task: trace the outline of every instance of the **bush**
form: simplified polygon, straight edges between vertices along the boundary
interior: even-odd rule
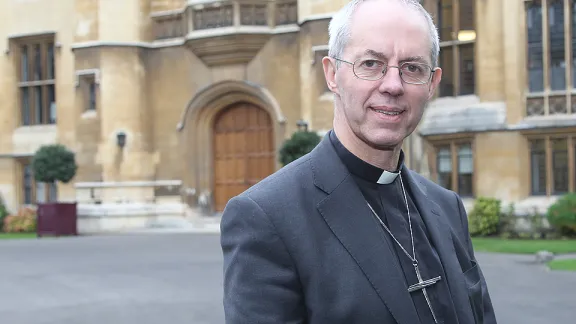
[[[495,198],[480,197],[476,199],[473,209],[470,213],[469,218],[469,228],[471,236],[487,236],[495,234],[499,232],[500,216],[501,202]]]
[[[36,181],[46,183],[53,183],[57,181],[64,183],[67,183],[73,179],[77,171],[77,165],[75,159],[75,154],[67,149],[66,147],[60,144],[44,145],[38,149],[35,154],[32,161],[32,168],[34,175]]]
[[[518,238],[519,234],[516,229],[516,225],[517,217],[515,214],[515,207],[514,203],[510,203],[505,211],[502,211],[500,215],[499,229],[500,237],[504,239],[509,239]]]
[[[548,229],[544,221],[546,216],[539,212],[537,208],[534,208],[534,212],[528,216],[529,221],[531,226],[531,232],[534,239],[545,239],[550,234]]]
[[[4,224],[4,220],[8,215],[9,213],[6,207],[4,199],[0,194],[0,232],[4,231],[3,230]]]
[[[304,131],[299,131],[294,133],[290,139],[285,142],[280,151],[280,161],[284,166],[308,153],[314,149],[321,139],[319,135],[314,132]]]
[[[571,193],[565,195],[557,200],[556,202],[549,207],[546,215],[549,222],[561,235],[572,236],[576,235],[576,193]]]
[[[7,216],[4,220],[4,231],[8,233],[31,233],[36,231],[37,218],[36,217],[36,211],[29,207],[21,207],[16,215],[11,215]]]

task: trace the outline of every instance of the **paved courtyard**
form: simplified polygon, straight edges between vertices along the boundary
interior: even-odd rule
[[[155,324],[159,323],[182,324],[224,324],[221,305],[222,287],[221,279],[222,259],[217,235],[180,233],[176,234],[142,234],[29,240],[0,241],[0,322],[14,324]],[[481,254],[479,258],[490,286],[500,324],[562,324],[573,323],[576,316],[576,273],[547,272],[543,267],[531,263],[532,257]]]

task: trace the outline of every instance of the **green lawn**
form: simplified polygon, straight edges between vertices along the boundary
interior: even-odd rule
[[[515,239],[485,238],[473,238],[472,240],[475,251],[482,252],[512,253],[519,254],[532,254],[542,250],[549,251],[556,254],[567,253],[576,253],[576,240],[529,240]]]
[[[0,240],[5,239],[19,239],[36,238],[36,233],[0,233]]]
[[[564,260],[555,260],[548,263],[549,269],[553,270],[576,271],[576,259],[566,259]]]

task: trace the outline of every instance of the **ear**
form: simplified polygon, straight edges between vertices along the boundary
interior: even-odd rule
[[[435,93],[436,89],[439,84],[441,80],[442,74],[442,69],[438,67],[434,70],[430,83],[428,99],[429,100],[431,100]]]
[[[336,62],[331,58],[326,56],[322,59],[323,71],[324,69],[325,80],[330,91],[334,93],[338,93],[338,89],[336,79]]]

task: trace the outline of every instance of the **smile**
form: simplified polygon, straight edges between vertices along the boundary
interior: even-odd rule
[[[391,116],[395,116],[399,115],[404,112],[402,111],[388,111],[377,109],[372,109],[375,111],[382,114]]]
[[[401,114],[405,112],[405,110],[400,108],[394,107],[382,106],[378,106],[376,107],[370,107],[370,109],[377,113],[381,116],[385,116],[389,118],[392,118],[400,116]]]

